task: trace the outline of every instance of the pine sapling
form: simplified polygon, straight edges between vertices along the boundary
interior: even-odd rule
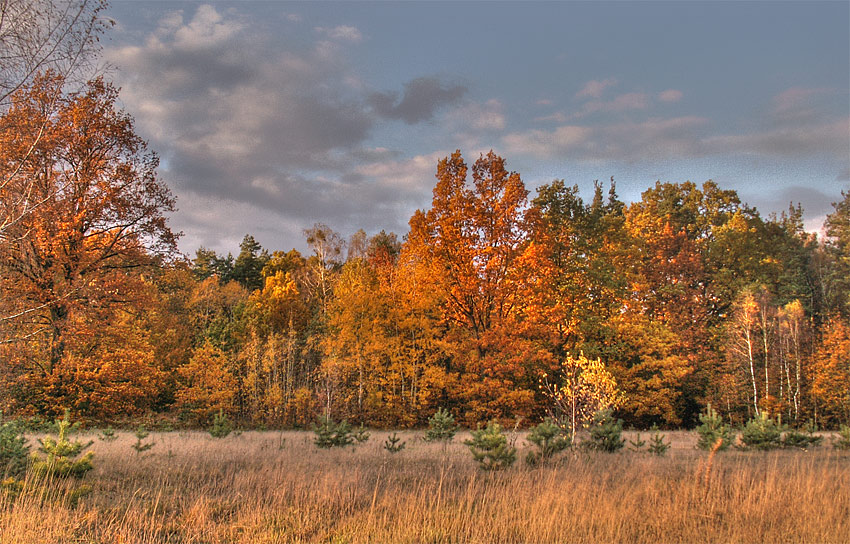
[[[401,438],[396,435],[398,434],[394,432],[392,435],[390,435],[384,443],[384,449],[391,453],[397,453],[403,450],[406,446],[406,442],[401,441]]]
[[[11,421],[3,422],[1,413],[0,416],[0,477],[5,478],[17,478],[21,476],[25,473],[30,449],[26,439],[23,435],[22,428],[17,422]]]
[[[550,417],[531,429],[527,438],[528,442],[534,445],[536,449],[528,453],[526,457],[526,463],[532,466],[544,463],[558,453],[569,447],[571,443],[569,435],[565,433],[563,429],[552,421]]]
[[[346,421],[338,423],[327,417],[321,417],[313,427],[313,432],[315,433],[314,442],[316,446],[320,448],[343,447],[353,444],[355,440],[353,436],[350,424]]]
[[[841,425],[838,434],[833,436],[832,440],[832,444],[835,449],[844,450],[850,450],[850,426],[846,425]]]
[[[613,417],[613,411],[609,409],[599,411],[595,414],[590,429],[590,438],[586,445],[591,449],[612,453],[622,449],[625,444],[626,440],[621,437],[622,433],[622,421]]]
[[[89,447],[93,442],[84,443],[77,441],[71,442],[68,438],[69,430],[73,428],[70,420],[69,413],[66,409],[64,418],[58,421],[58,435],[55,439],[49,436],[39,440],[40,444],[39,451],[47,456],[43,459],[35,453],[32,458],[32,469],[34,473],[39,475],[81,479],[89,471],[93,469],[92,460],[94,454],[91,450],[80,457],[82,450]]]
[[[744,449],[768,450],[781,447],[782,446],[781,437],[783,429],[781,425],[769,417],[764,411],[760,415],[748,421],[742,430],[741,435],[741,440]]]
[[[135,443],[131,444],[131,447],[135,450],[138,455],[152,448],[156,443],[152,441],[147,443],[143,441],[149,436],[149,432],[144,428],[146,427],[140,425],[133,434],[137,439]]]
[[[221,408],[218,413],[214,415],[212,423],[208,430],[210,435],[215,438],[223,438],[229,435],[232,430],[232,426],[226,414],[225,414]]]
[[[807,424],[802,430],[792,429],[788,429],[783,436],[781,442],[783,447],[792,447],[804,450],[819,445],[824,437],[814,434],[817,428]]]
[[[637,452],[641,451],[644,446],[646,445],[646,441],[641,439],[640,433],[636,433],[636,436],[634,440],[629,439],[629,449],[633,451]]]
[[[439,408],[435,414],[428,420],[429,427],[424,436],[424,440],[430,442],[442,442],[444,451],[447,443],[451,441],[457,432],[458,426],[453,415],[447,409]]]
[[[500,425],[492,420],[484,429],[479,428],[472,432],[472,438],[463,442],[469,447],[474,459],[482,470],[489,471],[506,469],[516,461],[516,448],[509,446],[505,435]]]
[[[111,442],[117,439],[118,435],[111,426],[109,426],[101,431],[98,435],[98,439],[102,441]]]
[[[351,432],[351,436],[357,444],[362,444],[369,440],[370,434],[362,424],[355,429]]]
[[[701,423],[696,429],[699,436],[697,448],[708,451],[711,451],[720,439],[720,445],[717,450],[726,450],[734,441],[734,436],[728,426],[724,424],[720,415],[708,403],[705,414],[700,414],[699,418]]]
[[[650,438],[650,444],[647,450],[652,454],[658,456],[664,456],[671,446],[669,442],[664,442],[664,435],[659,434],[657,427],[653,426],[652,430],[654,431]]]

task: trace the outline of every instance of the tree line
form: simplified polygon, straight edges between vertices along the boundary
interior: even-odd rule
[[[850,420],[850,214],[846,193],[826,220],[824,240],[804,231],[800,206],[767,218],[715,183],[655,183],[634,203],[620,202],[612,179],[607,191],[598,181],[587,203],[576,188],[559,179],[529,192],[518,173],[507,170],[505,160],[490,151],[469,165],[458,151],[438,162],[431,207],[413,214],[408,235],[358,232],[347,238],[319,223],[304,232],[309,251],[269,251],[246,234],[235,257],[199,247],[193,259],[181,258],[166,220],[176,201],[156,172],[157,158],[134,132],[133,120],[117,106],[117,90],[99,77],[74,92],[64,92],[65,77],[48,70],[14,92],[0,118],[0,159],[3,225],[0,241],[0,371],[3,412],[47,416],[70,412],[89,421],[118,423],[152,413],[190,425],[205,425],[220,410],[247,426],[309,426],[319,415],[382,427],[420,426],[439,408],[446,408],[467,426],[490,419],[540,421],[550,403],[540,380],[557,383],[562,360],[579,354],[602,362],[624,394],[617,415],[633,426],[692,426],[707,403],[736,423],[763,412],[797,424],[813,419],[826,426]]]

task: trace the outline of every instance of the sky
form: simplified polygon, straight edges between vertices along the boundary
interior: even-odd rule
[[[371,235],[383,229],[404,235],[412,212],[430,207],[437,162],[459,148],[469,164],[491,149],[506,159],[508,170],[519,172],[529,191],[560,178],[589,198],[595,181],[615,178],[620,199],[631,203],[657,181],[701,183],[710,179],[737,193],[764,216],[802,204],[807,228],[816,231],[850,185],[850,2],[260,2],[183,2],[114,0],[107,14],[117,23],[103,42],[112,80],[121,87],[121,105],[135,118],[137,131],[161,157],[160,175],[177,197],[179,210],[171,218],[172,229],[183,232],[179,248],[191,257],[199,246],[235,254],[244,235],[251,234],[268,250],[307,249],[303,230],[323,222],[346,237],[361,228]]]

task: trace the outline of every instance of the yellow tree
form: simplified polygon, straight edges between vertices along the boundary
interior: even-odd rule
[[[567,356],[562,362],[557,372],[553,374],[543,373],[540,382],[540,388],[550,401],[547,410],[552,418],[570,431],[573,441],[579,425],[585,426],[596,412],[610,408],[616,408],[623,403],[624,399],[613,376],[600,359],[590,360],[581,353],[578,358]]]
[[[784,379],[794,412],[793,417],[796,422],[799,418],[803,377],[803,343],[807,328],[805,317],[805,311],[800,300],[796,298],[778,311],[779,327],[779,346],[781,357],[781,371],[784,376],[780,376],[780,382]]]
[[[195,350],[189,362],[179,368],[178,373],[181,379],[181,386],[176,393],[176,406],[185,413],[189,414],[195,423],[204,424],[216,413],[221,410],[232,415],[235,410],[238,383],[226,354],[208,340],[203,345]]]
[[[756,415],[760,415],[759,404],[760,399],[755,368],[758,346],[757,332],[759,311],[759,305],[752,291],[747,289],[741,296],[734,306],[734,312],[728,326],[728,334],[729,342],[726,355],[734,362],[743,366],[751,384],[752,396],[752,405]],[[767,394],[763,391],[762,396]]]

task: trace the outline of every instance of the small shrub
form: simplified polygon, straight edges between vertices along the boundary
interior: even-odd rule
[[[653,433],[650,438],[650,444],[648,448],[649,453],[658,456],[664,456],[671,446],[669,442],[664,442],[664,436],[659,433],[656,427],[653,427]]]
[[[425,435],[424,440],[431,442],[441,441],[445,444],[452,440],[458,429],[454,416],[447,410],[439,408],[435,414],[428,420],[429,427]]]
[[[0,499],[5,499],[10,502],[15,500],[21,493],[24,487],[24,483],[21,479],[17,479],[13,476],[9,476],[0,481]]]
[[[617,451],[623,448],[626,441],[622,437],[622,421],[613,417],[613,412],[609,408],[595,413],[590,428],[590,437],[587,446],[590,449],[612,453]]]
[[[729,427],[723,423],[721,416],[708,403],[705,414],[700,414],[699,418],[701,423],[696,429],[699,436],[697,447],[702,450],[711,451],[719,440],[720,442],[719,450],[725,450],[734,442],[734,436]]]
[[[68,440],[68,431],[72,426],[67,410],[64,418],[58,421],[58,435],[55,439],[49,436],[39,440],[41,445],[39,451],[46,455],[44,459],[35,454],[32,458],[32,469],[35,474],[63,478],[72,478],[80,479],[89,471],[93,469],[92,460],[94,453],[90,451],[80,457],[82,450],[90,446],[94,442],[90,441],[85,444],[78,441],[72,442]]]
[[[741,435],[741,440],[744,449],[767,450],[778,448],[782,446],[781,436],[782,434],[782,426],[762,412],[759,416],[748,421],[742,430]]]
[[[835,449],[844,450],[850,450],[850,426],[846,425],[841,425],[840,429],[838,434],[833,436],[832,440],[832,444]]]
[[[215,438],[223,438],[229,435],[232,430],[232,426],[226,414],[220,409],[218,413],[214,415],[212,425],[209,427],[208,431],[211,436]]]
[[[111,426],[109,426],[101,431],[98,435],[98,439],[102,441],[111,442],[117,439],[119,437]]]
[[[635,440],[629,440],[629,449],[636,452],[641,451],[644,446],[646,445],[646,441],[641,439],[639,433],[637,433]]]
[[[20,424],[14,421],[3,422],[0,416],[0,477],[11,477],[13,478],[21,476],[25,473],[29,454],[29,447],[26,439],[22,434],[23,430]]]
[[[351,436],[357,444],[362,444],[369,440],[370,434],[362,424],[356,429],[351,432]]]
[[[532,428],[527,438],[528,441],[536,446],[535,450],[528,453],[526,460],[528,464],[534,466],[546,461],[570,446],[570,439],[559,426],[554,423],[550,418],[546,418],[543,422]]]
[[[496,421],[492,421],[483,429],[479,428],[472,432],[472,438],[463,442],[469,447],[474,459],[482,470],[490,471],[504,469],[509,467],[516,461],[516,448],[509,446],[507,442],[507,438],[503,432],[501,427]]]
[[[149,436],[149,432],[147,431],[145,427],[140,425],[133,434],[137,439],[135,443],[131,444],[131,447],[136,451],[137,455],[142,453],[152,448],[156,444],[153,441],[145,443],[144,440]]]
[[[819,445],[823,438],[814,434],[814,431],[808,430],[811,428],[805,428],[804,432],[794,429],[790,429],[782,436],[782,447],[792,447],[801,449],[805,449]]]
[[[398,434],[394,432],[384,443],[384,449],[391,453],[397,453],[403,450],[406,446],[406,442],[401,441],[401,439],[396,435]]]
[[[316,446],[320,448],[343,447],[353,444],[355,440],[353,436],[350,424],[346,421],[338,423],[334,422],[331,418],[323,417],[312,427],[315,434],[314,442]]]

